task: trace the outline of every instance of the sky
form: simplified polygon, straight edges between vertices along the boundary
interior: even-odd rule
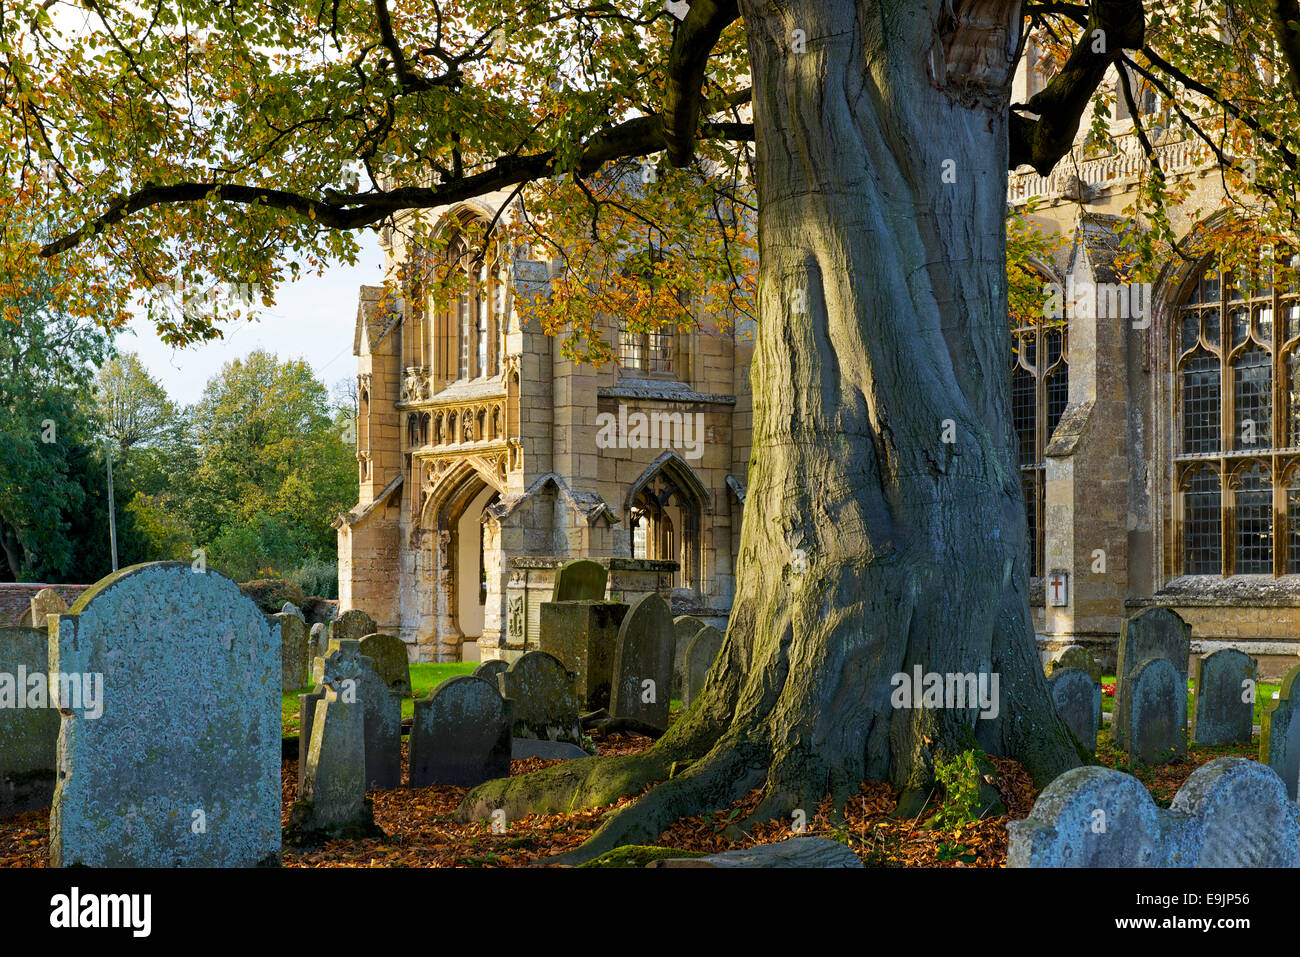
[[[374,233],[365,232],[358,237],[363,246],[356,266],[337,264],[322,276],[304,275],[295,283],[286,283],[277,290],[275,308],[259,310],[260,319],[222,324],[223,337],[177,350],[161,341],[152,323],[141,315],[116,337],[118,350],[136,352],[150,373],[159,381],[173,400],[186,406],[198,400],[208,380],[219,373],[225,363],[259,349],[273,352],[281,359],[306,359],[321,382],[331,391],[339,380],[356,376],[356,360],[352,352],[359,285],[380,283],[383,273],[383,256]]]

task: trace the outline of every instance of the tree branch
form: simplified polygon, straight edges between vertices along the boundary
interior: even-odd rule
[[[686,17],[676,29],[667,64],[665,83],[663,125],[668,159],[675,168],[685,168],[694,159],[694,141],[698,126],[702,100],[702,88],[709,57],[724,28],[739,17],[737,0],[696,0],[690,6]]]
[[[1287,79],[1293,97],[1300,103],[1300,2],[1296,0],[1269,0],[1269,12],[1274,34],[1287,66]]]

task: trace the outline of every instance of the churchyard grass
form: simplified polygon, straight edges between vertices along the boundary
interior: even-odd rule
[[[478,665],[474,662],[453,662],[449,663],[419,663],[409,666],[414,696],[404,698],[402,702],[402,718],[409,718],[413,716],[414,698],[427,696],[433,689],[452,677],[471,674]],[[282,694],[282,723],[284,736],[296,736],[300,733],[299,694],[310,692],[313,688],[307,687]]]

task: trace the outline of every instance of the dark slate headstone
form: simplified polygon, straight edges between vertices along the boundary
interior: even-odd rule
[[[282,612],[272,616],[279,625],[279,634],[281,645],[281,691],[291,692],[308,686],[311,660],[307,626],[301,616],[290,613]]]
[[[1236,742],[1249,744],[1252,738],[1257,662],[1252,657],[1236,649],[1222,649],[1194,660],[1192,677],[1195,689],[1194,706],[1192,717],[1192,740],[1199,745],[1218,745]]]
[[[696,616],[684,615],[674,619],[674,642],[673,675],[671,690],[671,697],[681,698],[686,666],[686,652],[690,642],[706,624]]]
[[[1048,681],[1050,694],[1058,713],[1070,729],[1089,752],[1095,752],[1098,727],[1097,717],[1100,705],[1101,685],[1081,668],[1061,668],[1056,670]]]
[[[377,625],[371,617],[362,611],[354,609],[343,613],[329,623],[328,630],[328,636],[330,640],[354,640],[359,641],[365,637],[378,631]]]
[[[1270,703],[1262,714],[1259,760],[1273,769],[1283,781],[1290,800],[1295,801],[1300,783],[1300,687],[1297,683],[1300,666],[1296,666],[1289,671],[1283,679],[1277,700]]]
[[[498,677],[500,694],[514,703],[514,737],[566,741],[580,746],[583,740],[579,722],[579,704],[572,676],[558,659],[544,652],[537,651],[524,654]]]
[[[60,725],[59,712],[48,696],[48,632],[46,628],[0,627],[0,818],[50,805],[55,786],[57,745]],[[36,701],[33,697],[34,684],[45,688],[45,693]],[[32,675],[41,675],[33,684]]]
[[[268,619],[234,582],[217,571],[196,572],[188,562],[160,562],[133,566],[107,577],[83,593],[51,634],[50,671],[63,674],[99,676],[102,693],[93,705],[84,699],[62,713],[58,750],[59,775],[51,812],[50,845],[53,866],[132,867],[244,867],[278,863],[281,844],[281,648]],[[202,820],[202,838],[193,828]]]
[[[1187,693],[1186,678],[1165,658],[1148,658],[1131,671],[1125,692],[1128,697],[1128,726],[1126,730],[1126,750],[1130,756],[1147,765],[1165,764],[1186,757]]]
[[[401,786],[401,696],[376,669],[374,660],[362,654],[359,659],[362,664],[359,689],[364,708],[366,788],[391,789]]]
[[[544,602],[540,607],[540,650],[556,657],[575,677],[575,686],[582,710],[593,711],[608,707],[614,654],[619,628],[630,606],[623,603],[599,601]]]
[[[1130,697],[1124,692],[1128,677],[1141,662],[1149,658],[1162,658],[1169,661],[1183,678],[1185,692],[1190,656],[1190,627],[1173,609],[1159,607],[1149,609],[1123,622],[1117,658],[1114,720],[1112,728],[1116,746],[1127,747],[1126,734],[1131,725],[1127,712]]]
[[[412,693],[408,655],[405,643],[395,636],[383,634],[370,634],[361,640],[361,653],[373,660],[375,669],[385,681],[389,687],[403,697],[409,697]]]
[[[481,678],[488,681],[494,689],[498,687],[497,676],[509,669],[509,662],[503,659],[493,659],[480,663],[473,672],[471,676]]]
[[[635,600],[621,625],[614,661],[614,677],[611,693],[610,713],[613,718],[633,718],[659,729],[667,729],[670,704],[674,628],[669,604],[655,592]]]
[[[1070,668],[1078,668],[1084,670],[1096,681],[1100,682],[1103,676],[1103,670],[1101,665],[1088,649],[1080,645],[1074,644],[1066,646],[1053,660],[1048,663],[1048,675],[1053,674],[1057,669]]]
[[[682,700],[683,707],[689,707],[699,695],[709,671],[721,648],[724,635],[716,628],[707,625],[697,633],[691,641],[687,650],[685,679],[683,687]]]
[[[579,559],[564,563],[557,571],[552,598],[553,602],[585,600],[604,600],[608,576],[608,571],[604,565],[587,559]]]
[[[427,698],[417,700],[410,738],[410,765],[409,782],[414,788],[434,784],[471,786],[510,774],[513,714],[512,703],[506,700],[484,679],[472,676],[458,676],[445,681]]]

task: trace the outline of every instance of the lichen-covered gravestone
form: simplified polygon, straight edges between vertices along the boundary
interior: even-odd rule
[[[478,665],[472,673],[473,677],[481,678],[489,682],[495,689],[499,687],[497,679],[498,675],[508,670],[510,662],[501,659],[491,659]]]
[[[1295,801],[1300,783],[1300,696],[1300,686],[1296,684],[1300,671],[1299,665],[1289,671],[1283,679],[1277,700],[1270,703],[1262,715],[1259,760],[1273,769],[1282,780],[1290,800]]]
[[[604,565],[587,559],[579,559],[564,563],[557,571],[551,602],[580,601],[586,600],[595,601],[604,600],[608,577],[608,571]]]
[[[1089,752],[1095,752],[1101,692],[1101,685],[1081,668],[1058,668],[1048,680],[1049,691],[1058,713],[1070,729]]]
[[[375,669],[393,691],[404,697],[410,696],[412,691],[409,662],[405,643],[395,636],[383,634],[369,634],[361,640],[361,654],[372,659]]]
[[[556,658],[544,652],[527,652],[498,677],[500,695],[513,701],[514,736],[569,742],[581,746],[582,735],[579,723],[579,704],[573,682],[573,677]]]
[[[328,636],[330,640],[354,640],[359,641],[368,635],[376,633],[379,629],[374,621],[369,615],[362,611],[354,609],[343,613],[329,623]]]
[[[1185,692],[1190,656],[1190,627],[1173,609],[1159,607],[1149,609],[1123,622],[1117,656],[1114,721],[1111,728],[1117,747],[1127,747],[1126,735],[1131,725],[1128,715],[1129,697],[1124,690],[1129,676],[1142,661],[1151,658],[1161,658],[1169,661],[1182,678]]]
[[[283,612],[272,616],[278,624],[281,647],[281,689],[285,692],[292,692],[308,685],[311,659],[307,626],[301,615]]]
[[[309,659],[313,660],[318,657],[323,657],[328,651],[328,634],[327,625],[320,623],[311,625],[308,641]]]
[[[1103,670],[1100,663],[1096,659],[1084,646],[1073,644],[1065,647],[1058,656],[1047,664],[1047,673],[1049,677],[1058,669],[1069,668],[1078,668],[1084,670],[1096,681],[1100,682],[1103,675]]]
[[[723,633],[713,626],[705,626],[694,637],[687,648],[685,677],[682,694],[682,707],[689,707],[699,695],[709,671],[721,648],[723,641]]]
[[[20,627],[31,627],[39,629],[44,633],[47,627],[47,616],[51,614],[60,615],[68,612],[68,606],[64,599],[53,588],[47,587],[37,591],[30,601],[28,609],[24,613],[19,623]]]
[[[635,719],[663,731],[668,725],[673,658],[674,628],[670,609],[666,601],[655,592],[640,598],[632,604],[620,629],[614,662],[614,682],[611,689],[610,713],[612,717]]]
[[[51,636],[50,671],[81,684],[81,700],[65,701],[58,746],[59,775],[51,813],[51,858],[54,866],[141,867],[211,866],[240,867],[278,863],[281,843],[281,789],[280,646],[267,619],[234,582],[214,570],[197,574],[187,562],[167,562],[132,566],[98,582],[57,620],[57,637]],[[100,694],[84,693],[97,683]]]
[[[671,688],[671,697],[681,698],[685,678],[686,652],[691,641],[707,624],[697,617],[684,614],[674,619],[674,643],[673,676]]]
[[[410,762],[409,783],[415,788],[433,784],[473,786],[494,778],[509,776],[512,746],[513,707],[488,681],[472,676],[458,676],[443,682],[429,697],[416,701],[410,740]]]
[[[329,654],[314,665],[324,694],[315,706],[299,796],[293,807],[286,836],[293,844],[313,844],[324,840],[368,837],[377,834],[371,802],[366,796],[365,719],[362,682],[369,665],[361,657],[357,639],[332,640]]]
[[[364,710],[366,784],[367,788],[392,789],[401,785],[401,695],[376,668],[374,660],[363,654],[359,658],[363,665],[360,681],[360,689]]]
[[[1185,675],[1179,673],[1173,664],[1164,658],[1147,658],[1130,673],[1127,684],[1128,708],[1125,749],[1130,757],[1149,765],[1170,763],[1186,757],[1187,695]]]
[[[1252,735],[1257,665],[1255,659],[1236,649],[1223,649],[1193,660],[1194,706],[1192,716],[1192,740],[1199,745],[1220,745],[1233,742],[1250,743]]]
[[[60,722],[56,703],[50,700],[48,681],[48,632],[46,628],[0,627],[0,818],[48,806],[54,793],[57,744]]]

